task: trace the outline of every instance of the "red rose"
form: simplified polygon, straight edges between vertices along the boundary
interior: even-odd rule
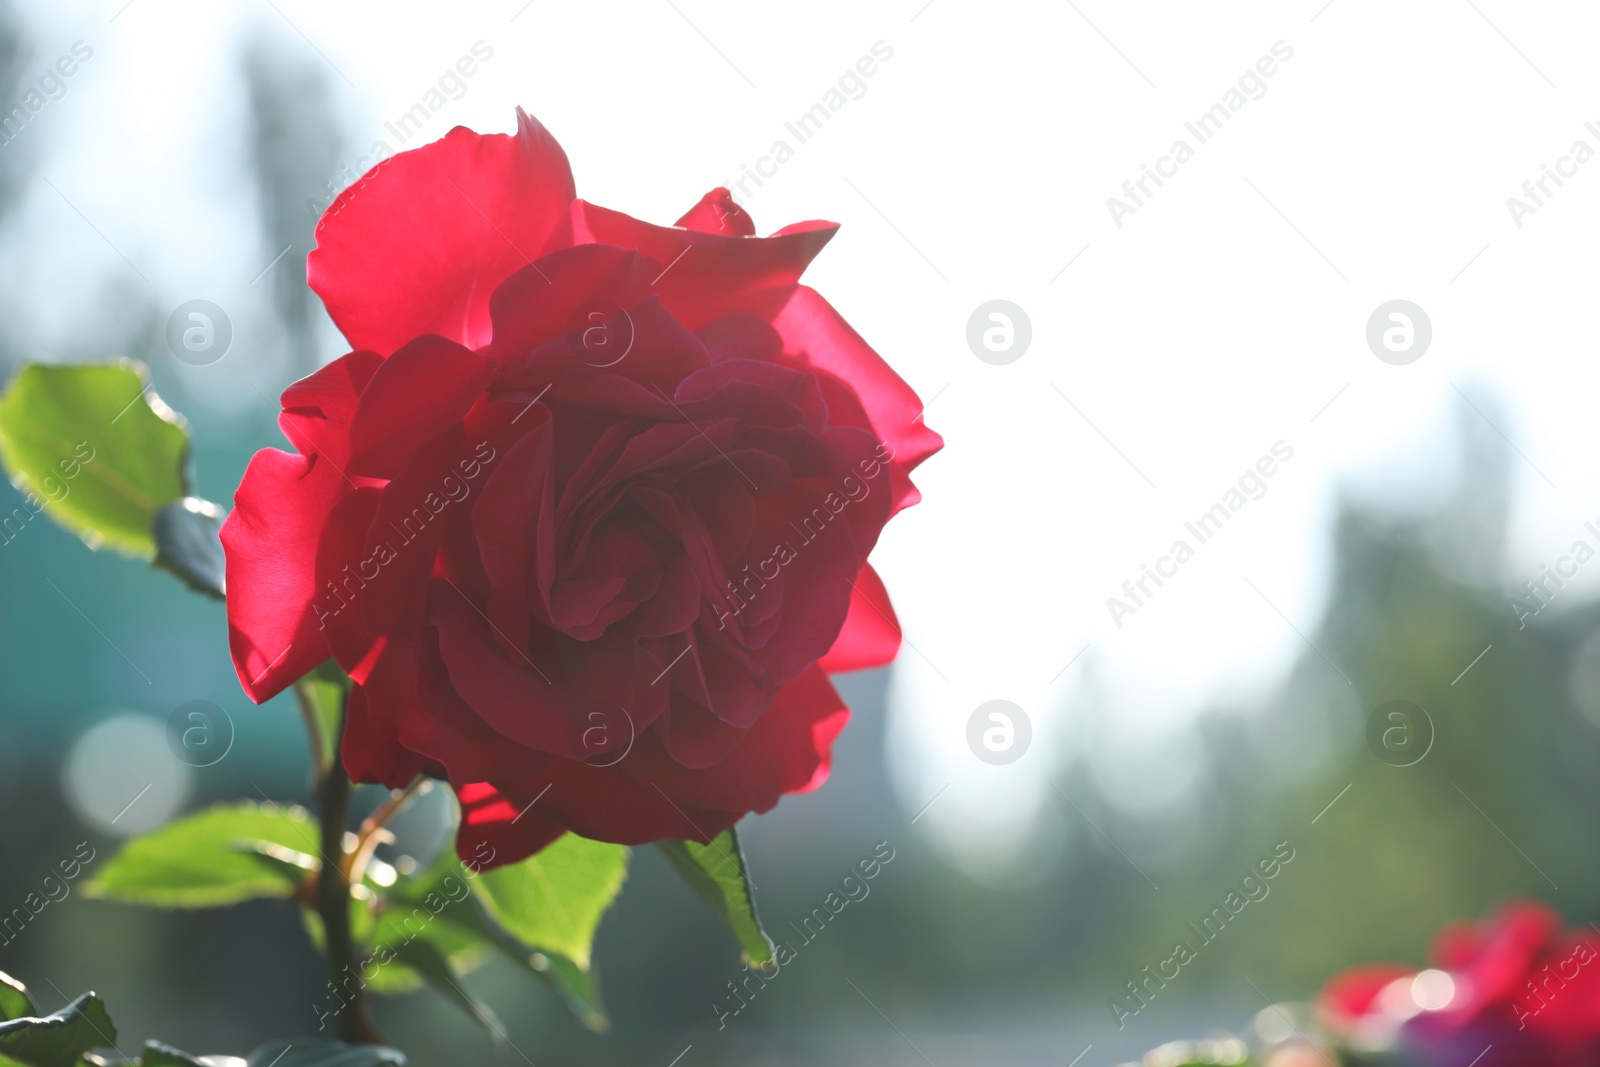
[[[285,390],[279,424],[299,454],[266,449],[253,457],[224,528],[231,649],[243,686],[254,701],[270,698],[331,654],[354,681],[341,757],[354,779],[399,786],[420,772],[449,779],[463,804],[462,856],[488,841],[499,863],[530,855],[567,830],[619,843],[707,837],[826,778],[832,742],[849,716],[826,675],[888,662],[898,649],[899,628],[867,556],[891,515],[918,499],[909,472],[940,447],[913,392],[799,275],[838,227],[807,221],[763,238],[724,188],[710,192],[673,227],[655,226],[576,199],[565,153],[541,124],[519,111],[517,134],[481,136],[465,129],[381,163],[333,202],[319,223],[308,279],[355,350]]]
[[[1447,926],[1436,940],[1433,969],[1414,974],[1410,969],[1383,965],[1355,969],[1335,977],[1318,999],[1332,1030],[1359,1047],[1395,1046],[1412,1061],[1432,1067],[1462,1067],[1477,1060],[1477,1067],[1573,1067],[1600,1064],[1600,938],[1591,930],[1563,931],[1557,914],[1542,905],[1524,902],[1509,906],[1488,922]]]

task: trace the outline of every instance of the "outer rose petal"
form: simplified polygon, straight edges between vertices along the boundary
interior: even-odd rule
[[[281,431],[302,455],[321,453],[337,467],[348,472],[350,448],[350,429],[361,394],[383,361],[382,357],[370,351],[355,351],[339,358],[286,388],[281,397],[282,410],[278,420]]]
[[[659,272],[634,249],[591,244],[557,250],[517,271],[496,289],[488,302],[494,335],[490,353],[507,366],[528,355],[534,348],[564,335],[573,325],[573,316],[587,305],[603,300],[628,308],[649,296],[650,280]],[[570,363],[573,352],[564,346],[561,363]]]
[[[750,236],[756,233],[754,221],[733,199],[730,190],[724,187],[719,187],[709,192],[688,212],[676,222],[676,226],[709,233],[715,233],[731,236]]]
[[[792,224],[765,238],[653,225],[613,210],[574,199],[571,211],[574,244],[597,243],[636,249],[661,265],[653,283],[666,306],[692,331],[732,309],[725,307],[730,298],[745,291],[793,284],[837,231],[839,224],[818,220]]]
[[[421,443],[408,463],[382,490],[366,536],[367,559],[377,572],[362,585],[362,575],[357,575],[359,610],[371,631],[415,639],[421,632],[431,574],[448,525],[465,517],[465,504],[444,494],[450,484],[462,485],[459,479],[451,481],[468,451],[462,426],[456,423]],[[365,561],[352,569],[366,572]]]
[[[400,716],[417,715],[415,692],[415,653],[406,645],[392,644],[385,648],[365,683],[354,686],[349,698],[340,758],[348,774],[354,781],[385,784],[391,788],[402,788],[426,768],[427,760],[401,746],[393,725]]]
[[[472,870],[479,871],[522,860],[538,852],[564,834],[565,828],[543,818],[529,808],[514,804],[488,783],[474,783],[458,787],[457,792],[462,815],[456,843],[457,857]]]
[[[730,812],[697,808],[672,795],[670,786],[663,790],[634,782],[615,773],[582,763],[557,760],[541,771],[517,779],[495,783],[517,812],[535,802],[544,818],[592,840],[634,845],[673,839],[692,839],[705,842],[738,821],[745,810]]]
[[[359,683],[364,682],[372,669],[376,647],[384,640],[367,626],[361,606],[363,592],[359,576],[351,577],[361,562],[369,557],[366,536],[383,491],[373,486],[362,486],[344,495],[327,517],[317,548],[316,582],[317,590],[312,609],[334,659],[343,670]]]
[[[235,507],[222,526],[221,540],[225,550],[230,646],[236,670],[248,697],[259,703],[273,696],[330,656],[330,647],[311,605],[317,596],[316,565],[318,544],[329,512],[351,487],[333,465],[317,456],[303,457],[269,449],[255,454],[235,495]]]
[[[783,795],[817,788],[827,777],[832,743],[847,721],[850,713],[821,672],[814,669],[784,690],[738,751],[716,768],[695,772],[676,765],[648,732],[639,734],[634,751],[611,768],[556,758],[520,777],[458,787],[464,815],[457,841],[457,853],[466,861],[475,853],[488,867],[520,859],[543,847],[551,830],[564,827],[589,838],[631,845],[672,838],[706,840],[737,822],[748,811],[769,811]]]
[[[308,280],[352,346],[386,355],[420,334],[436,333],[475,348],[489,339],[488,299],[495,287],[515,270],[541,255],[554,230],[563,224],[575,192],[565,152],[540,123],[519,109],[516,135],[480,135],[458,126],[441,140],[381,162],[335,200],[322,217],[316,231],[317,246],[308,257]]]
[[[753,293],[732,310],[752,310],[771,323],[783,340],[783,360],[833,378],[852,389],[873,431],[892,450],[895,511],[920,499],[909,477],[910,471],[943,446],[942,438],[920,420],[923,404],[915,393],[816,291],[799,285]],[[832,412],[841,396],[839,390],[825,391],[835,423],[844,412]]]
[[[834,674],[886,665],[896,657],[901,641],[901,630],[882,581],[869,563],[861,568],[854,584],[849,611],[844,626],[832,647],[818,664],[825,673]]]
[[[423,441],[448,428],[458,426],[495,374],[483,356],[437,336],[422,336],[404,345],[378,367],[359,399],[349,432],[352,470],[376,477],[394,478]]]
[[[633,753],[617,767],[633,778],[660,788],[686,808],[765,812],[777,804],[783,794],[814,790],[826,780],[831,766],[831,746],[850,718],[850,711],[821,670],[815,667],[779,691],[770,708],[749,732],[743,744],[720,764],[703,770],[691,770],[675,764],[647,735],[641,736]]]

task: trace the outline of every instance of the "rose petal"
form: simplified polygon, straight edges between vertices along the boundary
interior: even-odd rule
[[[565,828],[548,820],[530,808],[520,808],[487,783],[472,783],[456,788],[462,815],[456,841],[456,855],[472,872],[479,872],[523,860],[539,852],[565,833]]]
[[[341,469],[348,468],[350,447],[349,433],[360,396],[383,361],[382,357],[370,351],[355,351],[345,355],[285,388],[281,396],[282,410],[278,418],[280,429],[302,455],[320,453]]]
[[[843,627],[851,601],[851,583],[863,562],[849,511],[867,506],[871,496],[858,503],[830,489],[826,477],[796,483],[792,492],[773,498],[758,498],[758,520],[751,544],[764,550],[744,561],[761,577],[778,571],[786,588],[804,592],[785,598],[775,632],[752,654],[775,684],[786,685],[828,652]]]
[[[735,236],[654,225],[581,200],[573,200],[571,211],[574,244],[599,243],[637,249],[660,266],[649,282],[669,309],[691,330],[738,308],[727,306],[731,298],[740,293],[772,287],[793,285],[838,229],[836,222],[812,221],[795,224],[764,238]]]
[[[621,347],[593,355],[583,346],[582,331],[561,333],[528,352],[522,340],[507,341],[507,348],[495,347],[496,359],[508,367],[496,384],[496,393],[512,390],[542,390],[554,383],[559,398],[573,384],[623,375],[645,385],[670,408],[672,387],[683,377],[711,364],[711,358],[700,339],[677,321],[656,296],[649,296],[623,309],[598,311],[593,314],[611,316],[605,319],[609,345]],[[518,326],[532,337],[544,329]]]
[[[729,642],[696,639],[688,662],[679,666],[679,673],[674,675],[675,687],[697,698],[690,706],[706,708],[714,716],[742,733],[754,725],[768,708],[777,690],[771,681],[728,646]],[[677,761],[687,766],[706,766],[720,759],[721,755],[713,757],[702,748],[698,755],[673,745],[673,727],[684,728],[688,723],[679,723],[674,719],[683,700],[674,701],[669,729],[669,749]],[[730,743],[721,754],[732,748]]]
[[[650,264],[634,249],[602,244],[588,244],[558,250],[513,273],[494,291],[489,304],[493,326],[492,355],[497,362],[508,366],[543,344],[562,337],[574,329],[592,327],[596,322],[581,311],[631,308],[649,295]],[[562,351],[563,362],[579,363],[570,347]]]
[[[317,547],[327,515],[351,487],[332,464],[315,455],[306,457],[269,449],[255,454],[235,495],[235,507],[223,524],[220,536],[224,548],[230,647],[235,667],[246,694],[258,703],[270,698],[330,656],[329,643],[312,605],[318,594],[316,575]]]
[[[744,813],[694,807],[652,785],[631,780],[612,769],[595,767],[584,763],[558,760],[537,772],[519,778],[496,781],[495,785],[514,811],[533,803],[533,811],[589,839],[632,845],[672,839],[689,839],[706,842],[738,820]],[[624,766],[632,759],[631,755],[617,766]]]
[[[750,236],[756,233],[754,221],[733,199],[730,190],[724,187],[719,187],[710,191],[692,208],[676,222],[676,226],[704,232],[733,236]]]
[[[881,579],[870,565],[863,565],[854,582],[849,612],[843,627],[830,650],[818,664],[824,672],[834,674],[882,666],[892,662],[898,652],[901,641],[900,627]]]
[[[466,484],[455,475],[468,450],[464,429],[459,423],[446,428],[421,444],[404,468],[383,489],[366,536],[366,553],[356,568],[361,612],[371,631],[414,638],[421,633],[430,578],[449,523],[469,521],[465,491],[452,492]]]
[[[782,353],[782,340],[774,329],[761,317],[749,312],[736,312],[713,319],[695,332],[716,362],[735,358],[775,362]]]
[[[317,246],[308,257],[308,280],[353,348],[365,348],[387,355],[417,336],[434,333],[476,348],[489,340],[489,298],[494,289],[514,271],[542,255],[552,234],[566,225],[568,207],[575,195],[569,164],[560,146],[542,125],[519,109],[515,135],[480,135],[458,126],[439,141],[386,159],[339,196],[323,215],[316,229]]]
[[[814,667],[779,691],[768,711],[748,733],[743,744],[715,767],[693,770],[678,765],[652,735],[642,735],[629,757],[617,766],[635,781],[656,784],[682,806],[764,812],[775,806],[783,794],[815,789],[826,779],[831,762],[831,746],[849,718],[849,710],[820,669]]]
[[[420,714],[402,716],[396,724],[402,745],[437,764],[452,782],[470,782],[525,774],[555,757],[516,744],[482,720],[456,693],[438,647],[437,631],[430,630],[421,640],[415,677],[415,706]]]
[[[441,337],[424,335],[402,346],[376,370],[361,397],[350,429],[352,472],[390,479],[405,465],[420,442],[460,422],[495,377],[495,370],[483,356]]]
[[[316,552],[316,598],[312,608],[326,634],[328,644],[338,665],[353,678],[364,679],[374,660],[374,647],[384,640],[369,627],[360,603],[374,566],[367,535],[382,495],[381,489],[364,485],[343,497],[330,513]]]
[[[715,766],[724,760],[743,743],[749,730],[731,725],[696,700],[679,696],[658,730],[667,753],[676,764],[693,769]]]
[[[386,646],[365,681],[353,687],[349,696],[340,759],[352,781],[383,784],[393,789],[403,788],[427,767],[427,761],[402,746],[394,728],[395,721],[419,715],[415,697],[415,656],[409,646],[392,642]]]
[[[832,424],[850,423],[872,431],[885,445],[894,481],[894,510],[913,504],[918,497],[909,472],[943,446],[942,438],[921,422],[922,403],[914,392],[818,293],[802,285],[750,294],[740,300],[740,308],[757,313],[771,323],[783,340],[783,361],[818,373]],[[850,419],[852,409],[860,414]]]
[[[490,476],[472,510],[472,522],[488,584],[486,615],[493,624],[496,638],[508,653],[527,652],[533,609],[544,619],[549,619],[549,594],[555,571],[555,542],[553,444],[548,408],[531,408],[526,418],[529,432],[506,452]],[[530,593],[538,598],[530,603]]]
[[[514,660],[506,656],[494,640],[482,615],[460,592],[439,579],[434,581],[428,607],[428,623],[438,631],[440,650],[455,691],[488,725],[520,745],[571,759],[582,759],[592,754],[582,740],[588,722],[549,677],[556,664],[541,665],[529,655]]]

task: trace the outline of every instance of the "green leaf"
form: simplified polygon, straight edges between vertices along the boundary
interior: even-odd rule
[[[597,967],[581,968],[570,959],[555,953],[537,952],[526,961],[553,989],[583,1026],[593,1032],[603,1032],[610,1027],[600,993]]]
[[[81,996],[64,1009],[43,1018],[27,1017],[0,1023],[0,1054],[30,1067],[76,1067],[83,1054],[94,1048],[114,1046],[116,1031],[102,1002],[95,994],[89,993]]]
[[[459,982],[460,975],[456,973],[447,957],[435,944],[422,937],[401,944],[395,952],[399,961],[416,971],[427,983],[454,1003],[498,1039],[504,1031],[493,1011],[476,996],[465,989]]]
[[[478,967],[488,949],[500,952],[503,957],[550,985],[583,1026],[597,1033],[609,1027],[595,974],[554,951],[533,951],[485,918],[486,909],[465,888],[480,876],[467,870],[448,847],[427,868],[411,876],[402,876],[389,893],[385,908],[380,914],[372,953],[382,959],[383,948],[395,955],[407,941],[427,941],[443,954],[458,975]],[[397,958],[379,968],[369,988],[378,993],[406,992],[422,986],[423,975]]]
[[[472,890],[493,920],[508,933],[526,945],[565,956],[583,970],[588,970],[594,933],[603,914],[619,892],[626,875],[628,849],[624,846],[591,841],[569,832],[537,854],[523,861],[482,872],[471,881]]]
[[[320,864],[318,857],[274,842],[261,839],[240,839],[234,843],[238,850],[255,854],[274,865],[286,879],[298,884],[311,874],[319,870]]]
[[[147,1042],[139,1062],[140,1067],[205,1067],[199,1059],[168,1045],[153,1040]]]
[[[31,494],[47,513],[96,548],[103,544],[147,559],[157,554],[151,526],[159,509],[187,495],[186,460],[189,434],[179,418],[150,391],[144,366],[126,361],[116,364],[80,366],[25,365],[0,400],[0,456],[18,489]]]
[[[384,899],[376,919],[370,954],[380,963],[368,985],[374,992],[388,994],[412,991],[427,982],[438,985],[437,976],[431,980],[416,959],[410,959],[409,945],[424,943],[427,951],[446,961],[451,972],[458,976],[476,969],[487,957],[491,940],[500,935],[490,927],[468,892],[465,873],[451,849],[446,847],[429,867],[411,876],[401,876]]]
[[[218,599],[225,599],[225,560],[219,534],[224,516],[218,505],[193,497],[186,497],[181,500],[165,505],[156,512],[152,524],[152,534],[156,547],[155,566],[169,571],[195,590]]]
[[[0,972],[0,1021],[36,1016],[37,1010],[24,985],[7,974]]]
[[[128,903],[177,908],[198,908],[230,905],[256,897],[285,898],[292,896],[307,866],[316,866],[318,824],[302,809],[295,806],[264,806],[244,802],[233,805],[219,805],[176,821],[148,835],[134,839],[104,865],[86,888],[91,896]]]
[[[378,918],[371,954],[387,962],[377,970],[368,987],[379,993],[408,992],[424,985],[425,975],[402,960],[402,948],[415,941],[425,941],[447,960],[455,974],[466,974],[481,965],[491,948],[499,947],[511,958],[530,971],[526,952],[489,924],[467,887],[471,877],[447,845],[428,867],[411,875],[402,875],[387,894]]]
[[[377,1045],[353,1045],[313,1038],[276,1039],[255,1049],[246,1059],[247,1067],[347,1067],[402,1067],[407,1062],[405,1056],[397,1050]]]
[[[418,988],[427,977],[405,957],[405,946],[423,941],[449,962],[456,973],[467,973],[481,964],[493,933],[468,895],[459,869],[449,894],[442,888],[420,890],[401,881],[378,916],[371,951],[383,963],[368,986],[378,993],[396,993]]]
[[[115,1047],[116,1031],[102,1002],[95,994],[85,994],[66,1009],[44,1018],[38,1018],[23,986],[7,975],[0,974],[0,1005],[8,1012],[25,1005],[28,1010],[7,1020],[0,1027],[0,1067],[82,1067],[87,1064],[105,1062],[98,1056],[85,1056],[89,1049]],[[158,1041],[148,1041],[138,1061],[116,1060],[132,1067],[207,1067],[200,1059]]]
[[[735,828],[730,828],[716,836],[709,845],[691,841],[664,841],[657,844],[698,897],[728,926],[742,947],[744,959],[754,966],[765,966],[774,959],[774,945],[763,928],[756,911],[746,860]]]

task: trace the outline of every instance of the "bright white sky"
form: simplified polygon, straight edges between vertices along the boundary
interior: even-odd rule
[[[950,785],[920,826],[958,854],[966,841],[1000,842],[967,863],[1003,862],[1007,831],[1044,799],[1065,706],[1093,669],[1107,746],[1150,755],[1150,788],[1173,776],[1185,725],[1210,697],[1268,687],[1304,647],[1282,616],[1309,632],[1327,595],[1328,521],[1341,486],[1406,509],[1424,507],[1450,489],[1455,387],[1472,395],[1518,448],[1513,586],[1562,553],[1600,511],[1589,411],[1600,384],[1592,333],[1600,162],[1583,168],[1519,230],[1504,202],[1581,137],[1600,83],[1586,45],[1600,32],[1600,13],[1580,5],[1345,0],[1205,5],[812,2],[795,9],[711,0],[449,5],[253,0],[235,5],[112,0],[38,15],[37,68],[84,39],[96,54],[26,132],[54,146],[43,173],[149,280],[163,308],[202,295],[233,309],[241,338],[263,306],[250,281],[275,254],[250,219],[249,178],[232,168],[245,132],[237,46],[267,33],[326,73],[342,110],[353,162],[478,39],[495,52],[425,133],[431,140],[455,124],[506,132],[521,103],[566,145],[582,197],[664,223],[754,160],[879,40],[894,50],[866,86],[747,203],[762,231],[819,216],[845,225],[808,277],[920,392],[948,446],[918,477],[926,501],[894,522],[876,553],[911,643],[893,677],[891,716],[897,787],[911,812]],[[60,302],[96,270],[135,290],[146,284],[47,187],[38,188],[3,281],[48,337],[68,337],[73,316]],[[1268,488],[1119,631],[1104,604],[1279,439],[1295,450]],[[1294,50],[1265,87],[1119,230],[1104,203],[1185,131],[1280,39]],[[1037,753],[1009,767],[985,767],[966,750],[965,721],[980,702],[1012,699],[1033,718]],[[1380,363],[1363,342],[1368,314],[1395,297],[1420,303],[1434,324],[1432,349],[1409,367]],[[1033,322],[1031,349],[1008,367],[979,362],[964,343],[968,315],[994,297],[1021,305]],[[273,394],[284,376],[274,354],[245,347],[192,385],[219,413],[260,402],[243,377]],[[1594,589],[1598,566],[1568,596]],[[303,248],[276,269],[302,269]]]

